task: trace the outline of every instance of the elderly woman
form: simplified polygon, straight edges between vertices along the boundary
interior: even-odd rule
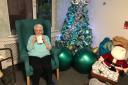
[[[50,51],[52,47],[51,46],[50,42],[49,37],[43,34],[44,33],[43,30],[43,26],[41,24],[37,24],[34,26],[34,30],[35,34],[30,36],[30,37],[28,41],[27,47],[29,58],[30,64],[33,68],[32,83],[32,85],[39,85],[39,81],[42,74],[43,74],[43,75],[47,82],[47,85],[54,85],[52,81],[52,73],[51,60]]]

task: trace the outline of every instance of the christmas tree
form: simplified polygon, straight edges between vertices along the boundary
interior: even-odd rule
[[[61,32],[57,37],[57,38],[56,42],[57,46],[61,46],[66,47],[73,51],[74,52],[75,52],[80,49],[86,47],[91,47],[92,41],[92,32],[90,28],[89,29],[89,24],[88,11],[87,6],[88,4],[86,0],[74,0],[71,3],[71,5],[68,9],[68,11],[62,27]]]

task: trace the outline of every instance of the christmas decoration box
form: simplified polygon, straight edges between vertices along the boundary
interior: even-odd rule
[[[110,84],[115,85],[118,83],[119,76],[119,73],[111,70],[105,65],[101,62],[100,61],[96,61],[92,66],[91,77],[93,77],[99,79],[100,81],[112,83]]]

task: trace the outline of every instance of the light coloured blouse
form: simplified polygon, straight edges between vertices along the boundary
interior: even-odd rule
[[[38,44],[36,41],[33,46],[32,44],[32,41],[34,37],[34,35],[31,35],[29,38],[27,46],[28,54],[30,56],[36,56],[40,58],[44,57],[45,56],[50,55],[50,52],[46,47],[44,43]],[[48,44],[51,44],[48,36],[45,35],[45,39]]]

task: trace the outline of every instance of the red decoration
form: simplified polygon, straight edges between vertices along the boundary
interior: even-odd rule
[[[124,29],[128,29],[128,21],[125,21],[124,25]]]

